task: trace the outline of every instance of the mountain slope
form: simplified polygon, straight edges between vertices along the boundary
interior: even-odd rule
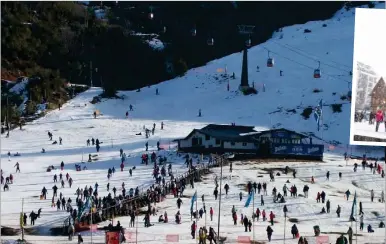
[[[109,99],[93,105],[88,102],[103,91],[98,88],[92,88],[63,105],[61,110],[51,111],[44,117],[28,124],[22,131],[13,130],[9,138],[2,138],[2,158],[6,158],[9,150],[12,155],[20,151],[21,157],[11,157],[11,162],[3,163],[2,168],[5,175],[14,174],[15,181],[10,187],[10,191],[2,192],[1,209],[1,218],[8,226],[17,227],[19,223],[19,212],[21,208],[21,198],[25,199],[24,211],[29,212],[43,207],[42,217],[38,220],[36,228],[51,227],[52,222],[64,220],[68,215],[65,211],[59,211],[50,207],[51,187],[53,186],[52,175],[61,171],[45,172],[48,166],[53,165],[57,168],[63,160],[66,166],[63,174],[69,172],[74,181],[73,188],[66,187],[60,190],[66,198],[74,195],[74,191],[77,187],[92,186],[97,182],[101,187],[99,194],[104,197],[107,193],[107,169],[113,167],[119,169],[120,162],[119,149],[122,148],[128,156],[124,172],[118,172],[111,181],[112,186],[119,187],[124,180],[128,190],[140,184],[144,187],[153,183],[152,174],[152,165],[140,165],[140,157],[144,150],[145,143],[149,142],[149,151],[156,151],[156,142],[160,141],[163,148],[172,147],[171,140],[180,137],[184,137],[194,128],[198,128],[209,123],[230,123],[254,125],[263,130],[273,125],[295,130],[312,132],[328,140],[337,140],[343,143],[348,143],[349,135],[349,104],[344,104],[341,113],[335,113],[326,105],[324,109],[324,123],[328,125],[322,133],[317,133],[315,119],[304,120],[300,114],[304,109],[296,107],[315,106],[321,98],[328,104],[346,102],[340,100],[340,95],[348,92],[347,81],[351,80],[349,73],[352,62],[352,56],[354,21],[353,11],[343,11],[330,20],[322,22],[311,22],[304,25],[287,27],[273,39],[262,45],[249,49],[250,82],[254,81],[259,94],[250,96],[243,96],[237,91],[241,68],[241,53],[234,54],[219,60],[214,61],[205,66],[189,71],[186,75],[137,92],[121,92],[125,99]],[[85,164],[88,170],[79,172],[75,171],[74,165],[87,160],[87,154],[95,154],[95,147],[86,147],[86,139],[97,138],[103,143],[97,161]],[[176,175],[187,171],[182,158],[165,149],[165,154],[173,164],[173,169]],[[301,53],[307,52],[321,60],[322,79],[312,79],[313,69],[318,63],[288,49],[290,48]],[[230,80],[230,92],[227,91],[227,82],[221,76],[226,64],[228,73],[235,72],[236,80]],[[150,128],[156,122],[156,133],[147,140],[144,135],[135,135],[143,130],[143,126]],[[275,68],[266,68],[267,52],[264,48],[271,50],[276,62]],[[56,141],[60,135],[63,139],[63,145],[54,145],[48,140],[47,131],[51,131]],[[44,201],[37,200],[44,185],[49,191],[49,197]],[[342,160],[342,156],[335,156],[327,153],[326,162]],[[92,114],[97,108],[103,115],[96,119],[92,119]],[[125,119],[125,112],[129,110],[130,103],[134,106],[134,111],[130,111],[129,119]],[[137,166],[132,178],[128,174],[128,167]],[[15,174],[15,162],[20,162],[21,173]],[[286,114],[285,109],[295,109],[297,114]],[[166,124],[164,130],[158,130],[161,120]],[[266,84],[266,92],[261,92],[261,84]],[[197,117],[198,109],[202,109],[203,117]],[[323,89],[320,93],[313,93],[314,88]],[[302,32],[307,28],[313,32],[306,34]],[[375,154],[376,148],[371,148],[371,157]],[[278,110],[278,107],[283,107],[282,112],[270,113]],[[360,155],[366,151],[362,150],[353,152]],[[256,65],[260,66],[260,72],[256,72]],[[43,147],[46,151],[45,155],[40,152]],[[160,95],[154,95],[158,87]],[[284,76],[279,76],[282,69]],[[322,27],[324,22],[328,27]]]
[[[259,95],[243,96],[237,91],[241,75],[242,53],[236,53],[221,59],[210,62],[206,66],[190,70],[185,76],[171,80],[150,88],[145,88],[138,92],[124,92],[136,109],[132,114],[133,118],[150,118],[158,120],[166,120],[195,121],[205,123],[230,123],[255,125],[263,129],[271,126],[284,127],[304,132],[311,132],[328,140],[337,140],[344,144],[348,143],[349,133],[350,103],[346,100],[342,100],[341,96],[346,95],[351,89],[351,75],[354,28],[354,9],[339,11],[331,20],[310,22],[304,25],[299,25],[283,28],[282,32],[276,34],[274,38],[261,45],[249,49],[248,55],[249,67],[249,82],[254,84],[259,91]],[[311,113],[310,119],[306,120],[300,115],[306,107],[311,106],[315,107],[322,98],[324,102],[323,113],[324,130],[318,133],[316,123]],[[230,92],[227,91],[227,80],[224,75],[225,66],[229,75],[235,72],[236,80],[230,79]],[[265,66],[268,56],[268,49],[271,57],[275,58],[275,65],[272,69]],[[323,76],[319,79],[313,79],[313,72],[318,66],[318,60]],[[342,112],[335,114],[329,104],[342,104]],[[197,118],[198,109],[202,109],[203,117]],[[160,96],[154,96],[156,87],[160,90]],[[100,104],[101,110],[106,110],[108,104]],[[296,109],[296,114],[285,111]],[[304,29],[309,29],[312,33],[304,33]],[[262,92],[262,85],[265,84],[266,91]],[[256,72],[256,66],[260,67],[260,72]],[[315,88],[323,92],[314,93]],[[377,7],[384,7],[379,3]],[[284,72],[280,77],[280,70]],[[152,113],[153,107],[157,111]],[[111,110],[104,113],[112,113]]]

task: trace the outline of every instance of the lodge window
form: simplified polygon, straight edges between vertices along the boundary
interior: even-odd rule
[[[235,144],[235,142],[231,142],[231,145],[234,146]]]
[[[216,144],[217,145],[221,144],[221,141],[218,139],[217,138],[215,142]]]
[[[205,139],[206,141],[210,140],[210,136],[206,135],[205,134]]]
[[[248,143],[244,142],[243,141],[242,146],[247,146],[247,144]]]
[[[192,138],[192,146],[195,146],[202,145],[202,138]]]

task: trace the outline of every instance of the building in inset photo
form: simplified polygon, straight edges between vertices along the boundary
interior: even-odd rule
[[[386,56],[386,29],[382,23],[386,23],[386,10],[356,9],[354,50],[354,55],[352,89],[352,107],[351,114],[350,143],[357,145],[386,145],[386,62],[383,61]]]

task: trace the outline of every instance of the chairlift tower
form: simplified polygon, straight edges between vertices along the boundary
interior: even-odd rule
[[[248,35],[249,37],[246,42],[245,44],[243,56],[242,67],[241,82],[239,88],[240,91],[244,91],[244,90],[249,88],[248,75],[248,63],[247,56],[248,58],[247,50],[251,43],[250,35],[253,33],[255,26],[249,25],[238,25],[239,33],[243,35]]]

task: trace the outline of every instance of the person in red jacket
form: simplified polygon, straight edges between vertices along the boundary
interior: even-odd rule
[[[122,162],[120,165],[121,171],[123,171],[124,167],[124,163]]]
[[[378,110],[376,114],[376,132],[378,132],[379,127],[380,123],[382,123],[384,119],[384,118],[383,114],[381,110]]]
[[[195,239],[196,225],[195,221],[194,220],[191,226],[191,231],[192,239]]]
[[[273,212],[271,211],[270,210],[270,215],[269,216],[272,227],[274,224],[274,220],[275,216]]]
[[[214,212],[211,206],[210,208],[210,218],[212,222],[213,220],[213,216]]]
[[[260,210],[258,207],[256,210],[256,216],[258,222],[259,220],[260,214]]]
[[[232,215],[234,216],[232,216],[234,223],[234,225],[237,225],[237,215],[235,211]]]

